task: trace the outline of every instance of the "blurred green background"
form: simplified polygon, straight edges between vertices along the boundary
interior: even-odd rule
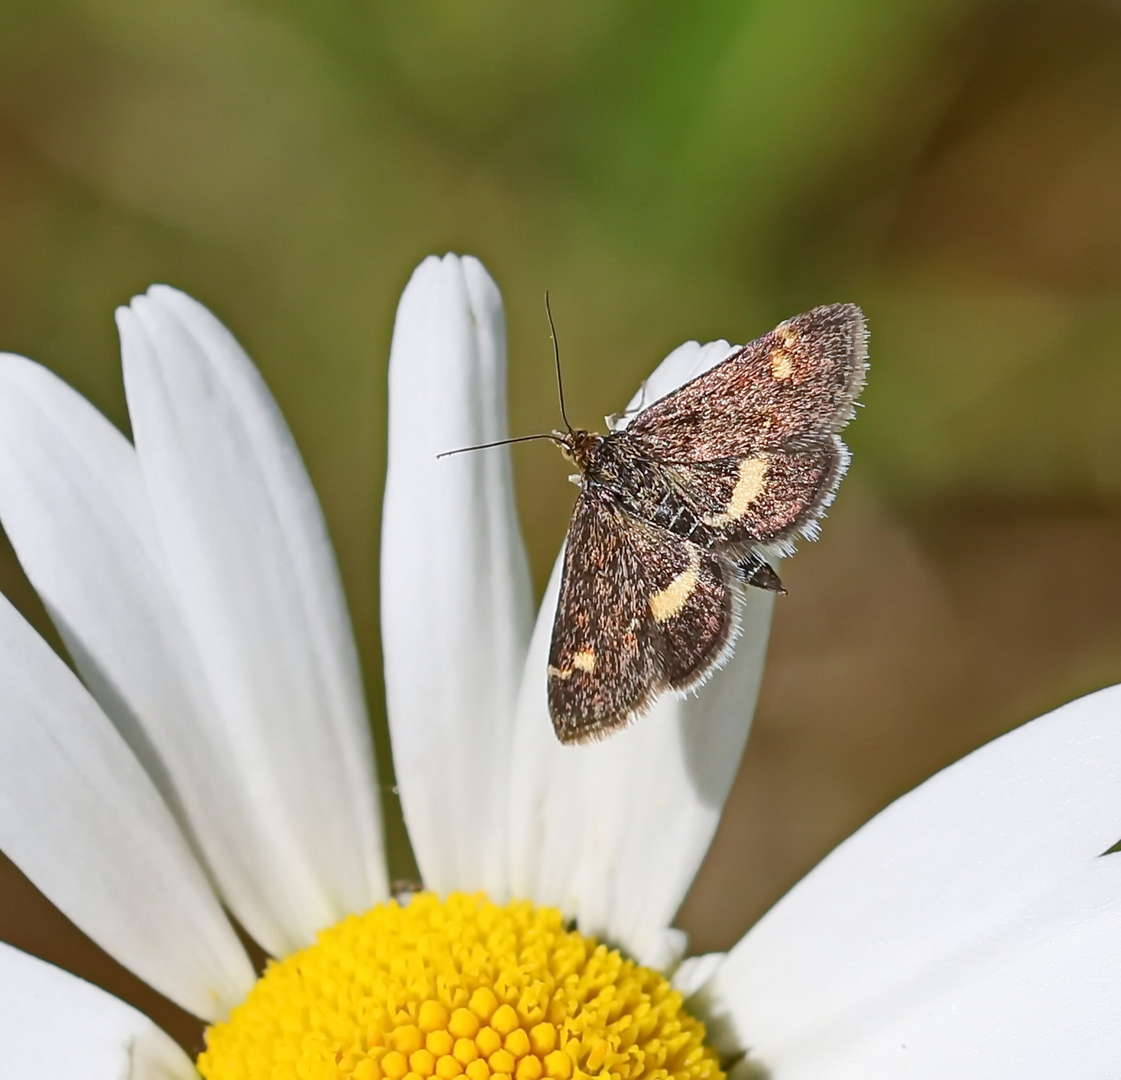
[[[793,313],[836,299],[860,302],[869,317],[873,367],[864,410],[850,430],[855,462],[820,540],[786,566],[757,726],[713,850],[681,917],[698,951],[726,946],[821,856],[891,798],[979,743],[1076,695],[1121,679],[1121,10],[1116,0],[693,0],[520,0],[12,0],[0,7],[0,347],[46,362],[127,429],[111,311],[153,281],[170,281],[206,302],[236,331],[264,371],[304,450],[339,552],[376,714],[382,713],[376,614],[378,515],[384,460],[386,358],[395,302],[414,265],[429,252],[476,252],[503,287],[509,315],[512,431],[534,433],[557,421],[542,293],[551,289],[573,417],[588,426],[619,407],[656,361],[685,338],[748,340]],[[86,943],[9,865],[1,868],[0,937],[70,967],[140,1003],[188,1043],[198,1031]],[[556,452],[533,444],[515,452],[520,504],[539,588],[562,537],[573,495]],[[42,626],[44,615],[6,550],[0,587]]]

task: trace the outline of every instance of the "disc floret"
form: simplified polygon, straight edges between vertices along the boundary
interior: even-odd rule
[[[430,1080],[578,1080],[592,1076],[617,1080],[724,1080],[714,1051],[704,1044],[704,1026],[682,1009],[682,999],[662,975],[567,927],[559,911],[521,901],[498,906],[479,896],[454,894],[444,902],[429,894],[418,894],[403,904],[392,901],[323,931],[314,945],[283,960],[271,962],[245,1002],[224,1022],[209,1029],[199,1068],[206,1080]]]

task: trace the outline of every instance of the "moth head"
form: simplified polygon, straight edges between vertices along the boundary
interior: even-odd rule
[[[553,430],[552,435],[565,457],[576,464],[579,469],[583,472],[603,437],[595,433],[579,429],[575,429],[567,432]]]

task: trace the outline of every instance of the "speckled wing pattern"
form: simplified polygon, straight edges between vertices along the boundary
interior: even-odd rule
[[[582,463],[581,491],[570,526],[548,669],[548,702],[558,739],[569,744],[604,738],[645,711],[661,692],[693,689],[728,658],[738,630],[738,607],[744,585],[783,591],[767,553],[790,551],[797,535],[812,537],[847,467],[849,454],[838,433],[852,417],[866,371],[866,329],[861,311],[853,305],[831,305],[795,317],[642,411],[627,427],[602,438]]]
[[[629,517],[595,491],[584,491],[577,502],[567,542],[561,595],[550,650],[548,673],[549,706],[558,738],[565,743],[593,741],[605,737],[631,717],[644,711],[662,691],[686,689],[696,681],[698,656],[717,656],[731,643],[736,627],[736,594],[726,585],[727,570],[721,558],[686,540]]]
[[[855,402],[865,382],[867,352],[865,323],[860,309],[851,303],[819,307],[783,323],[710,370],[656,402],[637,416],[624,433],[640,441],[644,453],[671,472],[674,485],[706,524],[715,544],[775,543],[781,550],[794,535],[816,535],[816,522],[831,501],[849,463],[849,453],[838,433],[855,414]]]

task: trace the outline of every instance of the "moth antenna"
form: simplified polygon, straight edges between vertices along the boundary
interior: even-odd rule
[[[435,458],[439,459],[458,454],[473,451],[528,441],[545,439],[561,445],[562,441],[557,436],[550,434],[535,434],[532,435],[510,438],[482,444],[459,448],[437,454]]]
[[[545,303],[551,338],[553,346],[555,366],[556,371],[560,409],[562,419],[570,435],[574,432],[566,414],[564,393],[558,342],[553,319],[551,312],[549,294],[546,289],[545,296]]]

